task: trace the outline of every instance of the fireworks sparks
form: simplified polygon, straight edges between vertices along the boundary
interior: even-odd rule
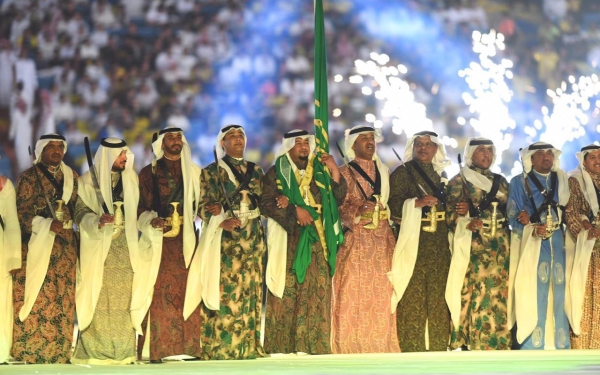
[[[396,66],[387,66],[390,60],[389,55],[372,52],[368,61],[356,60],[355,65],[357,74],[349,77],[349,82],[362,86],[361,90],[363,94],[368,96],[372,95],[377,99],[378,115],[370,113],[365,115],[365,121],[373,124],[374,127],[379,128],[389,125],[395,134],[400,134],[404,132],[409,136],[421,130],[433,130],[432,121],[426,117],[426,106],[415,101],[415,97],[409,83],[401,77],[408,72],[407,67],[401,64]]]
[[[600,113],[600,104],[596,99],[593,104],[594,108],[592,110],[592,101],[600,92],[600,83],[597,75],[594,74],[590,76],[582,76],[577,79],[573,76],[568,77],[568,82],[562,82],[561,87],[554,90],[547,90],[548,97],[552,98],[553,106],[552,112],[546,107],[542,107],[543,123],[545,126],[545,130],[539,137],[541,141],[548,142],[560,149],[565,143],[586,135],[586,126],[590,123],[590,118],[588,114],[591,110],[593,117],[597,117]],[[531,129],[529,134],[533,139],[542,129],[541,122],[537,121],[535,125],[535,129]]]
[[[468,121],[463,117],[457,118],[457,122],[461,125],[468,123],[480,136],[485,137],[493,141],[497,151],[496,164],[492,168],[496,173],[500,170],[499,166],[502,162],[502,152],[508,149],[513,139],[512,130],[516,128],[516,123],[510,116],[507,105],[510,101],[513,95],[506,82],[514,77],[511,69],[513,65],[512,61],[498,56],[498,51],[505,48],[503,35],[492,30],[487,35],[475,30],[472,34],[473,44],[473,51],[479,54],[479,62],[471,62],[468,68],[459,71],[458,75],[465,80],[472,92],[465,92],[462,96],[463,100],[473,115]]]

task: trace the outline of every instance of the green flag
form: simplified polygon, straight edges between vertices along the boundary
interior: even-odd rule
[[[324,152],[329,154],[328,119],[328,101],[326,55],[326,46],[322,0],[315,0],[314,53],[315,59],[314,64],[315,124],[315,135],[318,158]],[[330,266],[332,277],[335,271],[336,259],[338,247],[343,241],[343,236],[337,203],[333,194],[331,186],[330,170],[318,162],[315,164],[314,175],[315,183],[326,193],[322,195],[322,215],[327,247],[327,260]]]

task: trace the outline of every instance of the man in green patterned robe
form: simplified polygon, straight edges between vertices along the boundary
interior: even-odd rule
[[[201,310],[202,324],[202,358],[207,359],[251,359],[267,356],[260,342],[261,326],[263,267],[265,251],[264,235],[258,203],[262,192],[262,179],[264,172],[260,166],[244,159],[246,136],[243,128],[238,125],[229,125],[221,129],[217,138],[216,153],[217,160],[202,170],[201,179],[202,202],[199,214],[205,222],[198,251],[201,258],[202,275],[208,282],[203,282],[202,295],[204,303]],[[190,272],[194,274],[194,261]]]
[[[265,350],[269,353],[290,353],[327,354],[331,353],[330,341],[331,319],[331,293],[332,283],[324,232],[321,211],[322,200],[321,190],[313,177],[314,163],[321,162],[331,170],[332,191],[339,206],[343,203],[347,189],[345,179],[341,176],[333,158],[325,153],[320,160],[314,158],[315,137],[302,130],[294,130],[285,134],[282,146],[277,154],[276,165],[269,169],[263,180],[263,193],[260,203],[261,212],[269,218],[268,229],[269,254],[266,275],[266,282],[269,289],[265,321]]]
[[[446,220],[453,237],[453,252],[446,292],[446,298],[451,314],[453,326],[451,338],[451,349],[466,347],[471,350],[511,349],[511,334],[507,318],[507,313],[509,282],[509,243],[510,235],[506,218],[506,204],[508,196],[508,182],[503,176],[491,172],[490,168],[496,159],[495,148],[491,140],[484,138],[470,138],[467,143],[464,154],[466,166],[461,169],[460,173],[450,180],[447,192]]]
[[[389,205],[393,218],[397,221],[401,220],[400,231],[392,262],[392,269],[388,274],[394,288],[392,299],[392,312],[397,310],[397,325],[400,347],[403,352],[430,351],[447,351],[450,324],[448,309],[444,300],[444,294],[450,261],[450,253],[448,239],[448,230],[445,220],[445,174],[443,170],[451,162],[447,159],[444,146],[433,131],[421,131],[410,138],[404,153],[405,164],[397,168],[390,176],[390,194]]]

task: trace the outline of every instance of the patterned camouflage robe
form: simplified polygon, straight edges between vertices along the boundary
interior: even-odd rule
[[[14,320],[13,343],[11,353],[16,360],[31,363],[67,363],[71,357],[71,352],[75,315],[75,293],[77,250],[75,233],[71,230],[63,230],[56,234],[45,279],[30,314],[22,323],[17,315],[24,303],[24,299],[28,245],[32,230],[32,221],[34,216],[51,217],[42,191],[46,191],[50,198],[56,194],[55,188],[42,172],[38,170],[43,190],[39,186],[36,180],[34,166],[25,171],[18,179],[16,190],[19,221],[23,237],[22,248],[23,267],[13,275],[14,290],[13,294],[15,315]],[[77,174],[73,172],[74,183],[71,201],[75,202],[77,198]],[[65,205],[64,210],[64,219],[69,220],[73,218]],[[64,177],[62,170],[54,176],[60,184]]]
[[[200,314],[196,309],[185,322],[183,318],[183,310],[188,272],[183,255],[183,225],[177,237],[163,238],[163,247],[160,266],[154,288],[153,298],[149,309],[150,319],[150,360],[156,360],[173,355],[185,354],[195,357],[199,357],[201,352],[200,343]],[[141,170],[139,176],[140,196],[138,210],[138,216],[145,211],[154,211],[152,172],[150,164]],[[156,169],[161,206],[165,207],[172,191],[168,185],[168,181],[161,167],[157,165]],[[180,160],[173,161],[163,158],[176,184],[183,179]],[[146,336],[140,336],[138,343],[138,357],[141,357],[141,352]],[[183,215],[183,208],[181,203],[178,208],[179,214]],[[147,324],[146,319],[142,325],[145,333]]]
[[[452,350],[467,344],[471,350],[502,349],[511,349],[511,333],[507,326],[507,308],[509,265],[509,245],[510,233],[506,227],[497,229],[496,235],[493,239],[489,239],[476,232],[472,235],[471,252],[470,260],[461,292],[461,310],[459,327],[453,327],[451,346]],[[464,191],[462,179],[460,174],[450,180],[447,191],[448,195],[446,213],[450,231],[454,234],[459,216],[456,211],[456,202],[467,202],[467,197]],[[499,199],[497,211],[497,220],[506,218],[506,204],[508,196],[508,182],[502,176],[499,189],[505,195]],[[486,196],[486,192],[467,182],[470,196],[474,206],[477,207]],[[487,177],[492,181],[494,177],[490,170],[471,167],[475,171]],[[481,219],[489,220],[492,214],[492,205],[481,213]]]
[[[204,359],[251,359],[267,356],[260,342],[261,326],[263,269],[265,250],[264,233],[260,217],[250,219],[240,232],[222,231],[221,248],[220,311],[208,310],[203,304],[201,309],[202,323],[202,353]],[[226,204],[217,175],[217,165],[213,162],[202,170],[201,181],[203,203],[199,214],[207,224],[212,215],[205,209],[206,205],[217,202],[226,208]],[[259,198],[262,192],[261,178],[265,175],[260,165],[255,165],[248,189],[254,196],[254,200],[250,206],[250,210],[257,208]],[[219,167],[218,172],[228,194],[232,194],[237,188],[230,179],[225,169]],[[228,156],[224,157],[245,176],[248,164],[245,160],[239,161]],[[234,210],[239,210],[241,194],[237,193],[229,198]]]
[[[446,351],[449,339],[450,316],[445,300],[445,289],[451,257],[448,240],[448,228],[445,221],[438,221],[436,233],[430,233],[420,230],[418,254],[411,279],[397,309],[397,319],[398,339],[403,352],[425,351],[425,329],[427,323],[430,351]],[[408,175],[405,167],[400,166],[390,175],[390,193],[389,206],[393,217],[401,219],[404,202],[408,199],[422,196],[420,190]],[[417,162],[437,187],[441,180],[431,164],[426,165],[416,160],[411,160],[405,164],[416,181],[432,196],[432,191],[412,165]],[[437,207],[438,213],[443,210],[442,204],[438,203]],[[430,225],[428,221],[422,225]]]
[[[284,209],[278,209],[276,199],[280,194],[277,189],[275,166],[268,170],[263,180],[263,193],[260,204],[262,214],[273,219],[287,231],[288,246],[287,251],[286,278],[284,293],[281,299],[268,292],[265,325],[265,350],[269,353],[288,353],[303,352],[311,354],[331,354],[330,341],[331,319],[330,315],[331,305],[331,289],[332,285],[329,266],[325,258],[320,241],[312,245],[312,260],[307,270],[305,282],[300,285],[292,268],[300,233],[301,226],[297,223],[295,206],[291,205]],[[346,182],[342,177],[339,184],[332,180],[332,189],[338,205],[342,205],[347,189]],[[310,184],[310,189],[317,204],[321,204],[321,197],[319,189],[313,179]]]

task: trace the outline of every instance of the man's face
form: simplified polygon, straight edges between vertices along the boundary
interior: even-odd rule
[[[181,153],[183,145],[182,136],[182,132],[177,132],[175,133],[167,133],[164,135],[162,147],[163,151],[168,155],[178,155]]]
[[[65,150],[65,144],[61,141],[50,141],[44,148],[41,155],[41,160],[44,164],[52,166],[58,166],[63,159]]]
[[[489,145],[479,145],[475,150],[471,158],[473,165],[479,168],[483,169],[487,169],[490,167],[494,157],[493,152],[493,147]]]
[[[535,171],[539,173],[546,174],[550,172],[552,168],[554,161],[554,155],[551,149],[545,150],[538,150],[531,156],[532,166]]]
[[[227,132],[227,133],[221,142],[221,144],[224,149],[226,154],[234,157],[239,158],[243,157],[244,152],[246,143],[244,132],[240,129],[234,129]]]
[[[596,150],[586,154],[584,158],[584,166],[587,171],[592,174],[599,175],[600,175],[600,150]]]
[[[119,171],[123,171],[125,168],[127,160],[127,155],[125,150],[122,150],[118,157],[115,160],[112,167],[112,171],[118,172]]]
[[[437,152],[438,145],[430,140],[430,136],[422,136],[416,138],[414,142],[413,154],[413,158],[418,160],[425,164],[431,164],[434,157]]]
[[[289,152],[290,157],[295,164],[305,164],[309,157],[310,151],[310,146],[308,138],[303,139],[299,137],[295,139],[295,144],[293,148]]]
[[[359,134],[354,143],[352,147],[355,153],[357,159],[368,160],[372,160],[374,154],[376,149],[375,142],[375,136],[373,132],[363,134]]]

